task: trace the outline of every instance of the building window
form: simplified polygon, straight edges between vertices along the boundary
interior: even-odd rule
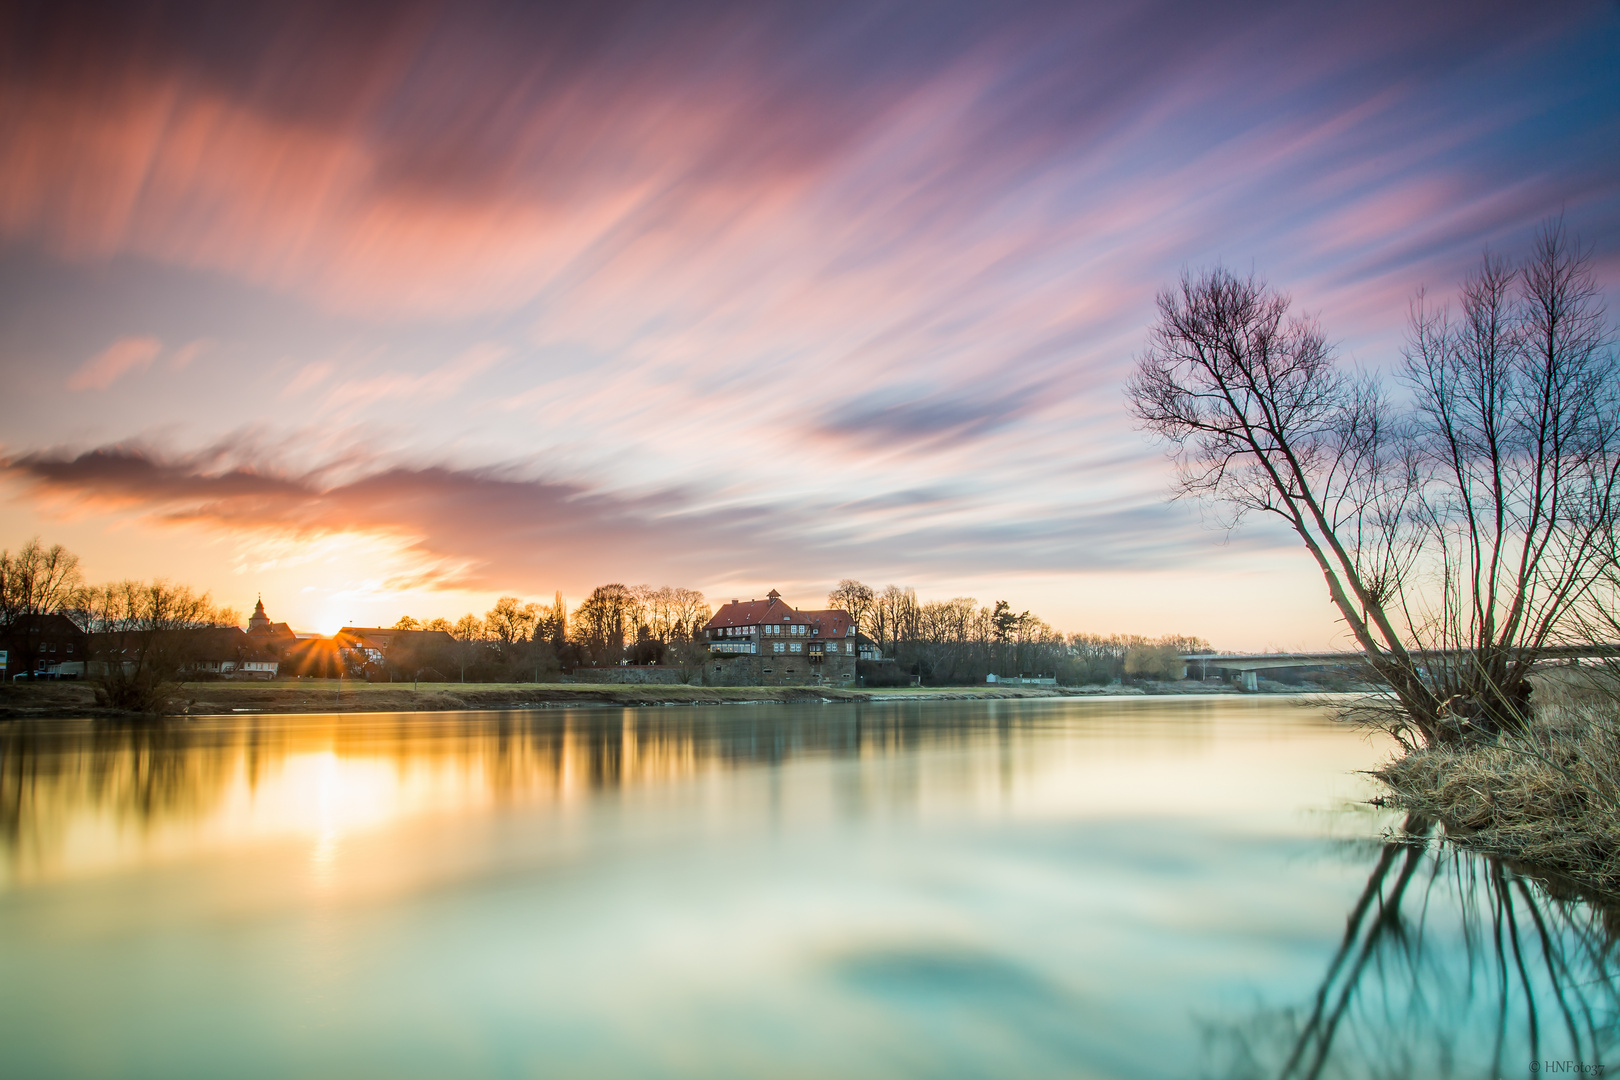
[[[801,643],[793,642],[791,648],[792,653],[801,653],[803,650],[803,646]]]
[[[783,653],[785,650],[785,643],[781,642],[773,642],[773,651],[776,653]]]

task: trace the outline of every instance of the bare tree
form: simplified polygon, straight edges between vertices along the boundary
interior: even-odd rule
[[[1459,319],[1415,305],[1405,375],[1413,388],[1418,414],[1424,548],[1437,581],[1430,583],[1420,621],[1433,645],[1446,651],[1447,662],[1428,662],[1444,693],[1483,696],[1498,712],[1522,713],[1529,696],[1528,672],[1544,646],[1580,636],[1574,617],[1613,563],[1604,541],[1613,531],[1620,479],[1620,406],[1612,344],[1589,258],[1555,221],[1543,227],[1522,268],[1488,254],[1462,288]]]
[[[696,639],[702,627],[713,616],[712,608],[701,591],[682,587],[670,589],[670,612],[673,622],[673,636],[677,638]]]
[[[532,639],[541,613],[539,605],[532,603],[523,603],[517,597],[503,596],[485,616],[484,627],[489,638],[503,648]]]
[[[0,630],[11,626],[21,617],[52,613],[64,608],[80,606],[83,583],[78,556],[56,543],[46,549],[35,536],[14,555],[7,551],[0,552]]]
[[[1329,595],[1377,674],[1393,689],[1408,722],[1430,743],[1461,736],[1463,716],[1483,731],[1523,722],[1528,699],[1528,673],[1543,647],[1573,629],[1573,611],[1602,577],[1602,535],[1613,526],[1620,473],[1615,416],[1620,415],[1612,342],[1587,257],[1555,221],[1542,228],[1530,258],[1517,271],[1490,255],[1464,286],[1459,321],[1415,303],[1405,374],[1416,403],[1410,415],[1397,415],[1376,380],[1340,369],[1316,322],[1288,315],[1289,299],[1259,281],[1216,268],[1160,295],[1159,318],[1127,390],[1137,419],[1176,448],[1179,493],[1213,498],[1232,510],[1231,525],[1253,510],[1278,515],[1297,533],[1324,575]]]
[[[575,642],[595,663],[615,664],[622,658],[625,646],[640,624],[642,609],[641,602],[635,591],[621,584],[598,586],[574,613],[573,623]]]
[[[159,579],[148,582],[128,580],[87,591],[85,614],[92,638],[92,652],[100,674],[99,699],[117,708],[157,714],[165,711],[184,666],[193,658],[189,647],[196,642],[195,631],[234,623],[235,612],[215,607],[208,593],[196,594],[188,587]]]
[[[844,579],[827,595],[828,608],[848,612],[858,632],[872,633],[876,598],[872,589],[857,580]]]

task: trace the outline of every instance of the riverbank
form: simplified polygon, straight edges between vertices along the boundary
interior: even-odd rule
[[[1610,899],[1620,899],[1620,711],[1612,697],[1553,692],[1538,686],[1538,696],[1552,699],[1538,707],[1529,732],[1503,736],[1493,743],[1414,750],[1373,773],[1391,789],[1385,803],[1441,822],[1449,839],[1479,852],[1519,863],[1537,874],[1546,872]]]
[[[1192,681],[1104,687],[919,687],[888,689],[840,689],[828,687],[710,687],[675,685],[423,683],[417,684],[298,679],[263,682],[220,681],[182,684],[175,693],[174,714],[193,716],[284,713],[439,711],[607,706],[632,707],[761,703],[854,702],[1013,699],[1169,694],[1238,693],[1234,687]],[[0,687],[0,719],[118,716],[126,714],[96,705],[93,684],[79,682],[24,683]],[[1299,693],[1299,687],[1266,686],[1274,693]]]

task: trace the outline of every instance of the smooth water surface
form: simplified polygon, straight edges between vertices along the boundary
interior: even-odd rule
[[[0,1038],[6,1075],[187,1077],[716,1076],[1528,1076],[1531,1061],[1595,1063],[1616,1054],[1615,955],[1602,913],[1546,894],[1491,862],[1381,839],[1400,820],[1365,804],[1378,789],[1362,774],[1390,751],[1311,706],[1256,698],[1153,698],[226,718],[128,728],[65,721],[0,727]]]

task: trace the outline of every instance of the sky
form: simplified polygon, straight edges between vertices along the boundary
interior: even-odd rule
[[[1227,649],[1322,648],[1345,643],[1318,573],[1287,533],[1264,521],[1228,531],[1208,508],[1171,500],[1165,451],[1131,423],[1122,392],[1162,288],[1185,270],[1222,264],[1261,274],[1322,320],[1345,362],[1377,370],[1397,364],[1413,292],[1446,296],[1486,248],[1513,256],[1551,214],[1589,245],[1612,301],[1620,278],[1620,3],[856,3],[305,4],[3,4],[0,19],[0,548],[39,536],[77,551],[91,580],[169,576],[310,631],[486,610],[499,594],[576,602],[605,581],[695,586],[719,602],[779,589],[790,602],[815,607],[839,578],[914,586],[922,598],[1004,599],[1067,631],[1199,635]]]

